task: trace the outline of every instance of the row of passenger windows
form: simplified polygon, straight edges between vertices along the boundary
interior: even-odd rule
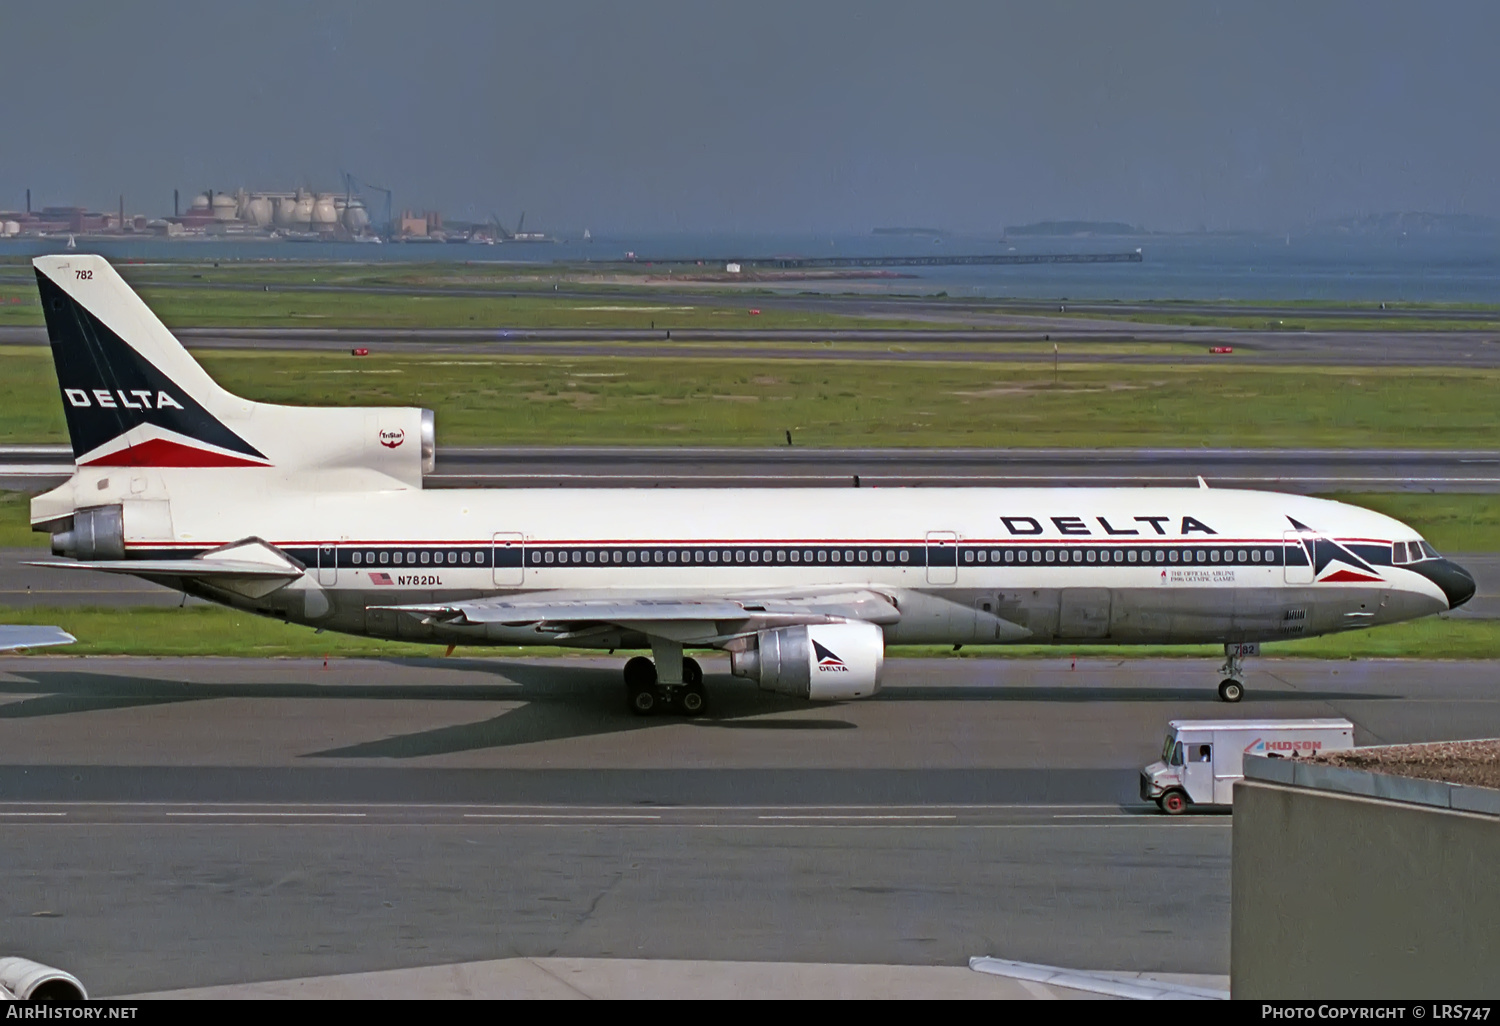
[[[1258,563],[1276,564],[1280,555],[1277,548],[1230,549],[1217,547],[1208,549],[1115,547],[1111,548],[1070,548],[1060,549],[965,549],[963,555],[964,563],[1092,563],[1132,564],[1137,563],[1179,563],[1203,565],[1220,564],[1252,565]]]
[[[349,556],[350,565],[446,565],[450,566],[469,565],[486,565],[484,551],[460,550],[377,550],[353,550]]]
[[[922,549],[750,548],[692,548],[642,549],[631,548],[579,549],[531,548],[528,561],[535,566],[566,564],[576,565],[779,564],[899,565],[924,562]],[[963,564],[1136,564],[1247,565],[1280,563],[1280,548],[1081,547],[1058,548],[961,548]],[[488,566],[487,550],[356,550],[348,551],[348,565],[445,566]],[[952,549],[938,552],[933,562],[953,563]],[[498,558],[502,565],[519,557],[513,548]]]
[[[826,563],[860,565],[897,565],[911,563],[911,549],[765,549],[675,548],[654,550],[612,549],[532,550],[529,561],[534,565],[559,564],[663,565],[682,564],[780,564]]]

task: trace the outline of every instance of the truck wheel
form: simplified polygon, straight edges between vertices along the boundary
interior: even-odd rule
[[[1161,796],[1158,800],[1159,807],[1167,814],[1174,816],[1182,814],[1186,809],[1188,802],[1185,794],[1180,790],[1172,790]]]
[[[1240,701],[1243,695],[1243,686],[1240,682],[1233,679],[1224,679],[1218,687],[1218,695],[1221,700],[1228,703],[1236,703]]]

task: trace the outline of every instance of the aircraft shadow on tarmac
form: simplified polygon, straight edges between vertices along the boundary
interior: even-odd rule
[[[710,703],[707,714],[691,720],[672,714],[639,719],[627,711],[617,670],[600,667],[567,667],[523,661],[444,659],[390,659],[387,664],[416,671],[450,670],[476,671],[502,678],[495,684],[367,684],[279,682],[213,683],[74,671],[12,672],[16,680],[0,681],[0,702],[6,694],[30,696],[0,705],[0,721],[228,698],[522,703],[482,721],[437,728],[310,753],[305,758],[406,759],[530,743],[598,736],[683,724],[694,728],[770,731],[822,731],[857,729],[857,724],[825,715],[838,704],[811,706],[802,701],[760,691],[725,674],[708,676]],[[1171,702],[1212,701],[1212,693],[1177,688],[993,685],[889,687],[864,702]],[[1246,703],[1393,700],[1402,696],[1361,692],[1251,689]]]
[[[0,705],[0,719],[22,719],[220,699],[281,699],[523,703],[480,722],[444,727],[308,754],[309,758],[411,758],[577,737],[597,736],[684,723],[703,728],[779,731],[815,731],[856,729],[849,721],[817,717],[750,718],[772,713],[807,712],[804,702],[755,690],[732,678],[708,678],[713,702],[705,716],[690,720],[670,715],[640,718],[627,712],[618,671],[587,667],[559,667],[530,663],[448,659],[444,660],[387,660],[396,665],[413,669],[478,670],[502,677],[505,683],[471,684],[213,683],[74,671],[11,674],[19,679],[0,682],[0,703],[7,694],[30,696]]]

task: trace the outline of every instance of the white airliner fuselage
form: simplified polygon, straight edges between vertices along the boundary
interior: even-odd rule
[[[1397,520],[1359,507],[1293,495],[1214,489],[759,489],[429,490],[421,485],[432,458],[432,418],[425,411],[291,409],[248,402],[218,388],[101,258],[72,256],[35,261],[79,470],[69,483],[33,503],[33,524],[54,533],[54,549],[96,569],[139,574],[239,608],[335,631],[443,643],[652,648],[657,666],[635,659],[626,668],[632,708],[641,713],[670,698],[690,713],[702,709],[701,680],[684,647],[727,649],[736,672],[771,690],[812,698],[854,698],[877,689],[885,644],[1213,642],[1233,646],[1392,623],[1446,610],[1472,595],[1473,580]],[[1239,698],[1238,661],[1232,654],[1220,695]]]

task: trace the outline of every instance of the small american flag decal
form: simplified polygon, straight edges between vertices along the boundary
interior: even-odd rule
[[[372,584],[382,586],[389,586],[393,584],[390,574],[373,572],[368,575]]]

